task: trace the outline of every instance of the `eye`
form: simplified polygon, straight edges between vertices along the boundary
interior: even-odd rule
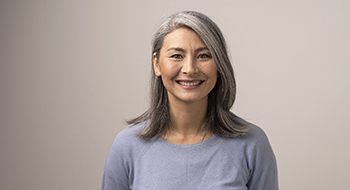
[[[202,53],[198,55],[198,59],[203,60],[208,60],[212,58],[210,54],[208,53]]]
[[[174,54],[170,56],[171,59],[178,60],[182,60],[183,58],[184,57],[180,54]]]

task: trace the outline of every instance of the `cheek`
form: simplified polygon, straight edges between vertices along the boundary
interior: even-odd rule
[[[217,76],[217,67],[215,63],[211,63],[213,64],[209,64],[202,68],[204,69],[202,70],[207,76],[208,77],[213,80],[216,80]]]
[[[178,65],[174,64],[164,64],[163,66],[162,73],[163,77],[167,78],[165,79],[170,79],[176,77],[180,70]]]

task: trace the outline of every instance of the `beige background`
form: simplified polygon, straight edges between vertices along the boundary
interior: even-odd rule
[[[311,190],[347,189],[350,175],[350,116],[349,112],[350,82],[350,2],[345,0],[297,0],[283,1],[279,0],[201,1],[112,1],[79,1],[75,0],[57,1],[36,1],[2,0],[0,4],[0,112],[0,190],[92,190],[99,189],[106,154],[116,133],[125,127],[124,120],[140,114],[148,106],[148,81],[150,70],[150,44],[151,38],[162,18],[181,10],[197,10],[207,14],[219,25],[227,39],[231,54],[238,84],[237,100],[233,110],[242,117],[262,127],[268,135],[278,160],[280,185],[280,190]]]

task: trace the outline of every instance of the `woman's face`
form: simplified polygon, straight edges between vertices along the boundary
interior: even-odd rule
[[[157,76],[161,76],[162,81],[167,91],[169,100],[170,102],[179,101],[188,103],[200,101],[206,102],[209,93],[215,86],[217,79],[217,67],[211,55],[209,50],[196,33],[187,28],[179,28],[166,35],[163,41],[163,44],[158,57],[154,53],[153,57],[154,71]]]

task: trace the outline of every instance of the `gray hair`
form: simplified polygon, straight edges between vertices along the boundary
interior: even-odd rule
[[[160,50],[162,48],[164,37],[171,32],[179,28],[185,27],[195,32],[203,41],[209,50],[217,66],[218,74],[218,79],[215,86],[208,96],[208,106],[205,126],[215,134],[223,137],[227,137],[231,138],[243,135],[247,132],[247,122],[234,114],[230,110],[235,100],[236,92],[236,84],[233,69],[228,54],[225,40],[218,26],[208,17],[201,13],[193,11],[184,11],[169,16],[160,26],[153,39],[152,46],[152,55],[159,56]],[[149,109],[144,113],[138,117],[129,121],[128,124],[135,124],[146,121],[148,125],[140,135],[143,139],[150,139],[158,136],[167,130],[167,125],[170,120],[167,92],[160,77],[157,77],[152,71],[151,82],[151,104]]]

